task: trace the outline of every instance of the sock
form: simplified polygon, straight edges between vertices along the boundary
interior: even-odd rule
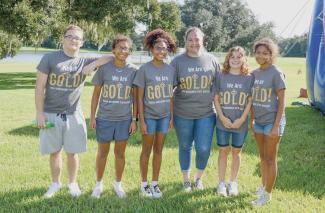
[[[195,175],[195,180],[200,179],[201,178],[204,171],[205,170],[201,170],[197,169],[197,171]]]
[[[103,181],[102,180],[100,181],[96,181],[96,186],[98,186],[103,185]]]
[[[141,187],[144,188],[148,185],[147,181],[141,183]]]
[[[114,185],[116,189],[117,188],[121,188],[121,181],[117,182],[116,180]]]
[[[157,185],[158,185],[158,181],[152,181],[152,185],[153,187]]]

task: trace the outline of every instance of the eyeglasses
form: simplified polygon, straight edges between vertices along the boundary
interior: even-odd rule
[[[132,48],[124,47],[116,47],[115,49],[120,52],[124,51],[122,52],[129,52],[127,53],[132,52]]]
[[[168,48],[164,47],[159,47],[155,46],[154,49],[159,52],[167,52],[168,50]]]
[[[84,41],[82,40],[84,39],[77,36],[67,35],[63,37],[71,41],[73,40],[80,41]]]

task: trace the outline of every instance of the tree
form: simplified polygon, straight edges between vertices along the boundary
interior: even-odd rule
[[[65,0],[32,0],[34,1],[27,0],[23,0],[17,1],[11,0],[7,1],[3,0],[1,1],[0,24],[0,29],[7,35],[1,40],[7,39],[6,41],[9,45],[0,46],[3,48],[8,48],[7,53],[14,53],[18,51],[18,49],[11,49],[14,48],[19,48],[21,45],[13,45],[14,43],[17,44],[23,42],[23,41],[32,42],[35,47],[39,46],[44,39],[50,35],[55,31],[60,28],[58,21],[63,19],[59,18],[63,15],[63,8],[65,8]]]
[[[281,51],[281,55],[285,57],[306,57],[307,45],[307,34],[305,34],[301,36],[296,36],[292,38],[282,39],[280,40],[279,45]]]
[[[153,21],[151,27],[151,29],[161,28],[166,31],[170,33],[175,37],[176,37],[175,33],[179,31],[181,28],[181,23],[182,23],[180,15],[180,10],[178,6],[175,2],[163,2],[159,4],[160,8],[160,14]]]
[[[235,45],[240,45],[247,49],[250,49],[253,41],[262,36],[276,37],[272,30],[273,26],[270,22],[261,26],[252,12],[247,6],[246,4],[239,0],[187,0],[181,9],[182,13],[182,20],[184,23],[185,27],[196,26],[201,28],[206,35],[206,46],[209,51],[226,51],[231,47]]]

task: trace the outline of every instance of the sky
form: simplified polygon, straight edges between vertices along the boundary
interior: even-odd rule
[[[285,38],[292,37],[296,35],[301,35],[306,32],[308,32],[315,0],[241,0],[247,2],[248,6],[253,12],[257,16],[258,20],[262,23],[270,21],[275,24],[274,30],[277,35]]]
[[[253,12],[261,23],[269,22],[269,21],[273,22],[275,26],[274,30],[277,35],[286,38],[292,37],[296,35],[301,35],[308,32],[312,13],[314,2],[316,0],[240,0],[246,2],[248,6]],[[184,4],[184,0],[177,0],[180,4]]]

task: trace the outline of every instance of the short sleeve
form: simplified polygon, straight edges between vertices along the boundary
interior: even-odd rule
[[[99,69],[94,75],[92,79],[92,83],[95,85],[103,85],[104,81],[103,75],[103,71],[102,67],[103,67],[102,65]]]
[[[221,73],[218,71],[216,71],[214,84],[216,95],[219,94],[220,90],[220,83]]]
[[[274,80],[274,84],[276,91],[281,90],[279,89],[284,89],[286,88],[285,81],[285,77],[283,73],[279,71],[279,72],[276,73]]]
[[[144,66],[141,66],[138,71],[137,71],[134,79],[133,84],[141,88],[144,88],[145,86],[145,71]]]
[[[250,74],[249,79],[250,79],[248,83],[249,83],[249,93],[248,91],[249,96],[252,96],[252,89],[254,85],[255,78],[254,75]]]
[[[45,54],[42,58],[38,65],[36,69],[40,72],[44,73],[45,74],[49,74],[51,69],[50,63],[49,60],[50,59],[49,54]]]

